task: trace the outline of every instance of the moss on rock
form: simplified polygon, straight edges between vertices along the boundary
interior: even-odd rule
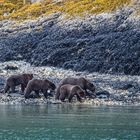
[[[20,20],[25,19],[30,19],[38,17],[45,14],[46,15],[58,12],[61,12],[67,14],[71,16],[77,15],[80,16],[86,14],[96,14],[104,12],[109,12],[113,11],[122,6],[130,4],[131,0],[68,0],[57,2],[52,1],[54,0],[45,0],[42,2],[35,3],[31,4],[24,5],[22,4],[22,0],[13,0],[15,1],[6,0],[6,1],[4,4],[0,5],[0,19],[7,18],[11,18]],[[8,11],[8,14],[5,18],[4,13],[7,13]]]

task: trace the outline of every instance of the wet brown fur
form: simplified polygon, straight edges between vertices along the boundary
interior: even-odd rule
[[[88,93],[87,92],[87,89],[93,92],[94,94],[95,90],[95,87],[91,82],[86,79],[82,77],[78,78],[77,78],[70,77],[66,78],[60,81],[60,83],[56,90],[56,94],[55,99],[57,99],[58,101],[60,94],[60,90],[61,86],[67,84],[76,85],[80,86],[85,92],[87,96]]]
[[[25,89],[25,94],[24,95],[26,99],[29,98],[30,98],[30,94],[33,90],[35,92],[38,97],[40,97],[39,92],[41,91],[44,95],[46,99],[48,95],[47,91],[50,90],[55,90],[56,87],[55,84],[54,84],[50,81],[46,79],[44,80],[36,79],[32,79],[28,84],[26,90]]]
[[[60,94],[59,98],[62,102],[63,100],[64,102],[65,98],[69,98],[68,99],[70,103],[72,99],[75,95],[76,96],[78,101],[81,102],[82,100],[81,96],[82,97],[85,97],[85,93],[83,89],[79,88],[81,87],[77,85],[73,85],[67,84],[62,86],[61,86],[60,90]]]
[[[12,75],[7,79],[6,84],[4,89],[4,93],[7,93],[11,88],[12,93],[16,92],[15,91],[15,87],[19,85],[21,85],[21,90],[23,93],[29,81],[33,78],[33,74],[22,74],[20,75]]]

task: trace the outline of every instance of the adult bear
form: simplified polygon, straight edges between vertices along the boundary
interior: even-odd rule
[[[33,97],[31,96],[31,92],[34,91],[38,98],[39,96],[40,98],[39,92],[41,91],[45,97],[46,99],[48,96],[48,92],[46,91],[51,90],[55,90],[56,87],[54,83],[53,83],[47,79],[43,80],[37,79],[33,79],[30,81],[29,82],[25,91],[25,94],[24,95],[26,99]]]
[[[60,94],[59,98],[63,103],[66,97],[67,99],[68,97],[69,102],[71,102],[72,98],[76,95],[78,101],[81,102],[82,100],[81,96],[82,97],[85,97],[85,93],[83,89],[79,86],[77,85],[73,85],[67,84],[60,87]]]
[[[12,75],[7,79],[6,84],[4,89],[4,93],[7,93],[10,89],[10,87],[13,94],[15,91],[15,87],[19,85],[21,85],[21,90],[23,93],[29,81],[33,78],[33,74],[21,74],[19,75]]]
[[[57,87],[55,99],[58,100],[60,95],[60,90],[61,86],[66,84],[77,85],[81,87],[85,92],[86,95],[91,97],[94,98],[92,96],[94,95],[92,94],[93,95],[89,94],[87,91],[87,89],[93,92],[94,94],[95,90],[95,87],[91,82],[86,79],[82,77],[78,78],[77,78],[70,77],[66,78],[60,81],[59,86]]]

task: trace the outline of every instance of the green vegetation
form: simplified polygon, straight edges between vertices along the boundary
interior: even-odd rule
[[[41,16],[39,15],[46,15],[58,12],[62,12],[72,16],[77,15],[83,15],[87,13],[93,14],[97,14],[103,12],[109,12],[113,11],[118,8],[122,6],[127,5],[131,3],[131,0],[65,0],[61,2],[53,2],[53,0],[44,0],[43,2],[31,4],[23,5],[23,0],[6,0],[5,3],[0,5],[0,19],[11,18],[21,20],[32,18],[31,19]],[[6,16],[3,14],[7,13],[7,15]]]
[[[23,3],[22,1],[24,0],[5,0],[5,2],[0,4],[0,19],[9,18],[12,13],[15,12],[23,6],[22,2]],[[10,15],[6,17],[5,16],[5,15]]]

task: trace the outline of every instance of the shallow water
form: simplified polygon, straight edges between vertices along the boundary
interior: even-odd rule
[[[82,105],[60,104],[58,105],[49,105],[37,106],[5,105],[0,105],[0,140],[140,140],[140,107],[95,107],[87,105]]]

